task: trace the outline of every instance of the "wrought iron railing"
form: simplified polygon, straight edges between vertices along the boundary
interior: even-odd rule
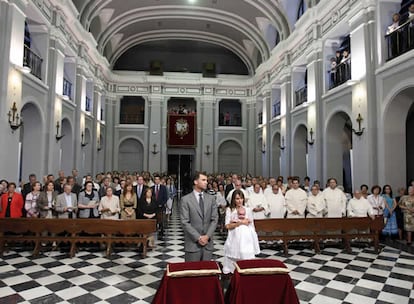
[[[25,44],[24,48],[23,67],[27,67],[30,68],[30,73],[36,77],[40,79],[41,79],[41,72],[43,59],[27,46]]]
[[[329,89],[335,88],[336,87],[346,82],[351,79],[351,59],[349,56],[349,58],[343,61],[335,67],[331,69],[328,73],[330,78],[329,85]]]
[[[296,91],[295,92],[295,107],[300,105],[306,102],[307,102],[307,87],[305,84],[305,86]]]
[[[67,98],[72,99],[72,83],[66,79],[64,77],[63,82],[63,95],[69,97]]]
[[[272,105],[272,118],[276,117],[280,115],[281,115],[281,108],[280,101],[277,102]]]
[[[414,49],[414,19],[409,19],[404,23],[399,26],[392,31],[388,32],[385,37],[387,44],[387,60],[391,60],[412,49]]]

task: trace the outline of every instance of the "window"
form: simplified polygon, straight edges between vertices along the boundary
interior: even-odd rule
[[[125,96],[121,99],[120,110],[120,124],[144,124],[145,120],[145,101],[143,97],[139,96]]]
[[[225,100],[221,100],[219,104],[219,126],[241,126],[242,124],[241,109],[241,104],[239,100],[236,100],[229,99]]]

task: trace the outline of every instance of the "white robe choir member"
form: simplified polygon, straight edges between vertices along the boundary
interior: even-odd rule
[[[285,196],[287,212],[287,218],[304,218],[305,216],[305,211],[307,204],[308,197],[306,191],[300,188],[294,189],[292,188],[286,192]],[[298,214],[293,213],[295,212],[296,210]]]
[[[363,217],[372,216],[374,215],[374,211],[368,200],[363,197],[359,198],[359,199],[354,197],[348,202],[347,213],[348,217]]]
[[[347,200],[344,192],[337,188],[331,189],[333,188],[328,187],[328,188],[324,190],[322,194],[325,201],[326,206],[327,210],[327,217],[330,218],[340,218],[346,215],[346,204]]]
[[[270,207],[268,202],[266,198],[262,192],[260,190],[258,194],[255,190],[254,192],[250,194],[249,199],[246,205],[253,210],[253,217],[255,220],[260,219],[265,219],[267,215],[268,215],[270,211]],[[256,212],[253,209],[256,208],[263,208],[264,210]]]
[[[270,213],[269,217],[272,218],[284,218],[286,211],[286,205],[285,198],[282,193],[282,189],[276,189],[278,190],[266,191],[265,192],[265,197],[270,206]],[[277,191],[276,195],[275,191]]]
[[[307,208],[308,212],[307,217],[310,218],[322,218],[324,215],[325,210],[326,212],[326,204],[324,198],[321,193],[316,194],[318,195],[313,195],[312,192],[308,197]]]

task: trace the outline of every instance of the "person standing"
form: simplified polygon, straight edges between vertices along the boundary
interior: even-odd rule
[[[298,177],[292,177],[292,187],[287,191],[285,196],[287,212],[287,218],[304,218],[308,199],[307,193],[298,186],[300,186]]]
[[[214,247],[213,240],[213,234],[216,228],[218,220],[217,207],[214,196],[208,194],[203,192],[207,189],[207,177],[205,173],[197,172],[193,179],[193,191],[187,195],[183,196],[180,202],[180,216],[181,222],[184,232],[184,241],[185,261],[194,261],[211,260]]]
[[[346,216],[346,207],[347,199],[344,192],[337,188],[337,180],[334,178],[330,178],[328,181],[328,186],[322,193],[326,205],[327,211],[327,218],[340,218]]]
[[[19,218],[23,216],[22,211],[24,206],[24,202],[23,198],[21,194],[15,191],[16,189],[16,183],[12,182],[8,184],[8,190],[6,193],[2,194],[1,199],[0,218]]]
[[[56,201],[56,206],[55,208],[57,215],[58,218],[76,218],[77,210],[78,206],[76,194],[72,192],[72,186],[69,184],[65,184],[63,188],[64,192],[63,193],[58,195]]]

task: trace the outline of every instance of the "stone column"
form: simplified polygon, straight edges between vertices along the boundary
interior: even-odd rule
[[[353,129],[359,129],[356,119],[360,114],[363,119],[361,123],[361,128],[366,128],[360,137],[354,133],[352,138],[353,160],[352,174],[353,176],[353,189],[357,188],[362,184],[372,185],[378,183],[378,176],[377,161],[378,157],[377,146],[377,108],[375,76],[376,48],[371,38],[375,36],[375,10],[371,7],[367,7],[363,9],[349,21],[351,29],[351,77],[354,82],[352,93],[352,115],[351,119]]]
[[[166,132],[161,128],[163,127],[162,120],[162,109],[161,104],[163,100],[163,96],[159,94],[151,94],[148,99],[149,118],[148,127],[149,125],[148,134],[149,139],[148,144],[144,149],[144,153],[148,153],[148,170],[151,172],[160,172],[162,168],[162,155],[161,151],[165,150],[166,137]],[[154,151],[154,145],[156,146]],[[154,90],[154,87],[151,88]]]
[[[197,124],[199,125],[201,130],[200,147],[199,146],[201,162],[200,163],[200,167],[202,171],[210,172],[214,172],[214,160],[218,152],[215,148],[214,141],[214,129],[215,125],[214,108],[214,104],[215,98],[211,95],[209,96],[203,96],[200,105],[201,113],[197,113],[197,117],[199,120]]]
[[[290,114],[292,102],[292,88],[291,79],[290,75],[286,75],[282,78],[281,91],[281,144],[280,142],[281,150],[281,175],[285,177],[285,178],[291,174],[291,136],[291,114]]]
[[[27,3],[26,1],[15,1],[11,3],[0,1],[0,27],[2,34],[0,37],[0,48],[1,52],[0,61],[0,146],[6,148],[0,149],[0,157],[3,161],[0,162],[0,170],[2,177],[8,180],[18,182],[19,172],[19,138],[20,130],[12,131],[8,122],[8,113],[15,101],[20,117],[22,92],[22,74],[20,70],[23,63],[24,28],[25,16],[23,12]]]

